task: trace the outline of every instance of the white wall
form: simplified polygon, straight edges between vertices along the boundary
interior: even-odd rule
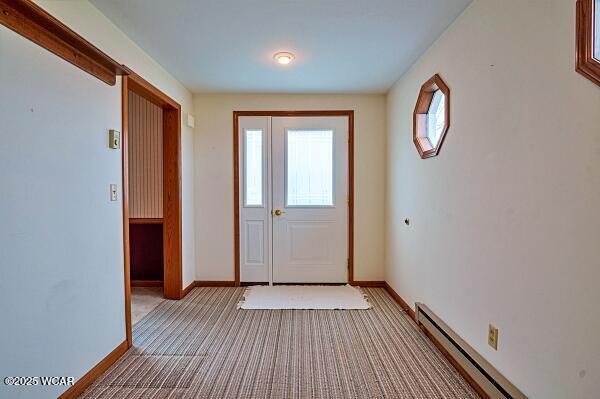
[[[0,201],[0,311],[2,318],[0,332],[0,376],[66,376],[81,377],[125,339],[122,228],[122,203],[109,201],[109,183],[117,183],[121,189],[121,152],[108,149],[108,129],[121,129],[121,99],[120,82],[111,87],[7,29],[0,26]],[[37,1],[41,6],[121,63],[126,64],[181,104],[184,112],[192,109],[192,95],[86,1]],[[182,126],[183,231],[183,286],[195,280],[193,196],[193,130]],[[29,398],[54,398],[69,387],[50,387],[12,388],[0,383],[0,397]]]
[[[384,189],[385,171],[385,95],[332,95],[204,94],[194,96],[196,123],[195,150],[195,199],[197,268],[196,275],[199,280],[234,280],[233,163],[233,110],[299,110],[322,109],[355,109],[355,280],[383,280],[383,273]]]
[[[120,63],[124,64],[172,98],[180,104],[184,113],[192,113],[193,104],[192,95],[187,89],[163,68],[151,58],[87,0],[73,0],[69,1],[49,0],[35,0],[38,4],[79,34]],[[182,206],[183,287],[189,285],[195,278],[195,272],[194,221],[193,156],[193,129],[182,122]]]
[[[386,279],[408,303],[425,302],[459,334],[531,398],[597,398],[600,391],[600,316],[599,305],[600,255],[600,88],[574,71],[575,2],[562,0],[476,0],[395,86],[388,95]],[[421,161],[412,142],[412,113],[421,83],[439,72],[451,89],[451,125],[439,157]],[[498,352],[487,346],[486,335],[489,322],[500,328]],[[412,218],[410,228],[403,224],[405,217]]]
[[[120,127],[120,86],[111,87],[1,26],[0,31],[0,185],[0,313],[2,318],[0,330],[0,376],[81,376],[125,340],[122,225],[122,202],[109,202],[109,184],[116,183],[121,187],[121,151],[108,149],[108,129]],[[0,398],[53,398],[69,387],[9,387],[0,382]]]

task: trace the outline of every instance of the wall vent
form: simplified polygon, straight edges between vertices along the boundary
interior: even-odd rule
[[[451,329],[423,303],[416,303],[416,322],[436,339],[439,343],[490,398],[497,399],[526,399],[528,398],[477,352]]]

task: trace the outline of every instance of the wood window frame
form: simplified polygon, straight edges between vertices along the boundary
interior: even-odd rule
[[[163,255],[164,259],[163,288],[165,298],[179,300],[188,292],[183,289],[182,272],[182,199],[181,176],[181,105],[175,101],[131,70],[124,66],[128,74],[122,78],[122,163],[123,226],[124,256],[125,295],[126,338],[129,348],[132,344],[131,306],[130,246],[129,235],[129,223],[140,223],[139,219],[129,219],[128,136],[128,116],[129,92],[131,91],[162,108],[163,112],[163,217],[160,221],[163,225]],[[155,223],[159,221],[153,218],[147,222]]]
[[[422,85],[419,93],[413,114],[413,141],[422,159],[433,157],[439,153],[450,125],[450,90],[439,74],[436,74]],[[445,95],[445,123],[438,142],[435,146],[431,143],[427,148],[423,145],[422,140],[427,140],[427,126],[419,123],[419,119],[426,117],[430,109],[434,94],[438,89]]]
[[[10,29],[97,78],[112,86],[116,84],[116,76],[126,74],[126,69],[110,57],[30,0],[0,0],[0,23]]]
[[[600,40],[600,38],[594,38],[595,16],[600,10],[595,10],[595,0],[577,0],[576,7],[576,71],[600,86],[600,60],[594,57],[594,40]]]
[[[354,256],[354,110],[310,110],[308,111],[233,111],[233,136],[234,190],[234,285],[239,287],[240,283],[240,195],[239,183],[240,175],[239,152],[239,117],[244,116],[296,117],[315,117],[344,116],[348,118],[348,132],[349,136],[348,143],[348,283],[356,286],[358,282],[354,280],[354,268],[353,264]]]

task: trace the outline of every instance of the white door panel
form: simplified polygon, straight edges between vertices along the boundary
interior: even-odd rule
[[[348,281],[347,269],[348,253],[348,117],[264,117],[239,117],[240,213],[240,281],[245,282],[295,283],[344,283]]]
[[[348,117],[272,117],[272,125],[273,209],[282,211],[281,216],[273,215],[273,283],[340,283],[348,281],[347,275],[348,169]]]
[[[240,203],[240,281],[245,282],[263,282],[270,281],[271,265],[271,206],[270,183],[271,178],[269,161],[270,143],[270,117],[240,117],[239,122],[238,140],[240,175],[239,183]]]

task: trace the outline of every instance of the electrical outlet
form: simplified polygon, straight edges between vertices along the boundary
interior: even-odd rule
[[[489,324],[488,333],[488,345],[492,347],[493,349],[497,350],[498,346],[498,328],[495,327],[491,324]]]
[[[117,184],[110,184],[110,201],[117,201]]]

